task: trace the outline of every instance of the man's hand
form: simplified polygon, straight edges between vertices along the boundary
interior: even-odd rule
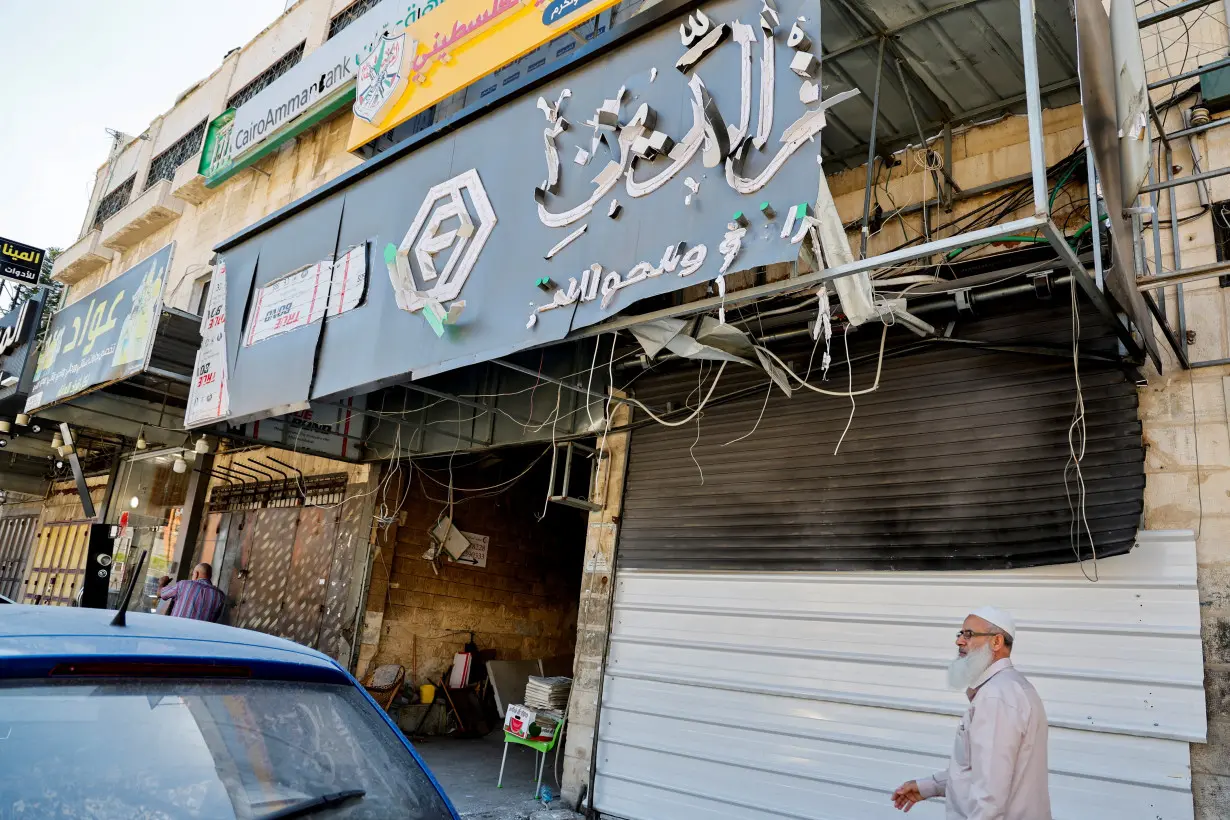
[[[912,780],[903,784],[895,790],[892,796],[895,808],[902,811],[907,812],[917,803],[922,802],[923,798],[918,787],[917,781]]]

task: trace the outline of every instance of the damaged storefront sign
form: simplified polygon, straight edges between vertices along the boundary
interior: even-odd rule
[[[144,370],[148,363],[162,310],[163,290],[173,251],[172,242],[94,292],[55,314],[48,329],[25,410],[31,413],[101,386],[130,377]]]
[[[225,335],[231,423],[241,423],[368,391],[391,381],[423,377],[564,338],[574,330],[602,322],[639,300],[711,281],[720,295],[729,273],[798,259],[801,250],[823,257],[817,230],[834,209],[814,210],[823,179],[818,142],[827,110],[859,93],[834,82],[824,98],[804,103],[801,75],[771,69],[820,39],[817,22],[798,21],[808,36],[790,47],[786,31],[761,25],[762,3],[731,0],[704,8],[709,31],[725,27],[736,33],[675,66],[708,35],[687,46],[678,24],[686,19],[691,35],[698,21],[683,14],[634,39],[610,43],[600,60],[583,65],[404,156],[378,157],[371,172],[341,183],[287,217],[219,245],[227,265],[226,317],[248,317],[245,327],[227,321]],[[365,275],[338,312],[319,309],[339,291],[335,277],[323,275],[357,253],[363,256]],[[304,296],[271,313],[269,295],[284,289]],[[782,19],[805,17],[802,3],[780,4]],[[313,286],[290,288],[294,276]]]

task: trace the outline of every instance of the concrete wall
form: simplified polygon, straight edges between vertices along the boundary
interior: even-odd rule
[[[630,438],[630,432],[610,434],[602,444],[603,459],[590,499],[603,508],[588,515],[574,666],[574,680],[569,706],[569,728],[567,734],[562,788],[565,802],[573,805],[588,783],[612,599],[618,527],[621,514]],[[620,404],[612,409],[611,428],[622,428],[632,419],[629,405]]]
[[[479,649],[495,649],[499,660],[548,659],[574,654],[585,517],[577,511],[553,504],[541,524],[533,516],[542,510],[550,461],[546,458],[505,492],[485,497],[458,492],[453,517],[461,530],[490,536],[489,559],[485,569],[442,563],[436,568],[421,557],[430,545],[428,532],[444,508],[445,488],[423,478],[414,478],[400,512],[380,538],[372,572],[358,672],[361,677],[377,665],[393,662],[407,667],[407,682],[419,683],[437,679],[448,669],[473,629]],[[525,469],[524,453],[517,453],[519,466],[509,474],[476,467],[454,469],[455,488],[495,485]],[[435,464],[431,475],[447,478]],[[535,447],[530,460],[542,452]]]

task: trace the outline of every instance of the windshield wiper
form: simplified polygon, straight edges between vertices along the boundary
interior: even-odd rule
[[[362,798],[367,793],[363,790],[354,789],[328,794],[306,799],[263,816],[258,820],[283,820],[290,818],[302,817],[314,813],[323,808],[331,807],[352,799]]]

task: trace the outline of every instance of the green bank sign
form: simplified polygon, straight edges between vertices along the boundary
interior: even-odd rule
[[[404,0],[384,0],[310,53],[302,60],[240,106],[228,110],[210,123],[199,169],[208,187],[214,187],[270,153],[282,144],[353,103],[357,68],[370,52],[375,40],[388,29],[400,30],[446,0],[429,0],[423,10],[415,2],[407,6]]]

